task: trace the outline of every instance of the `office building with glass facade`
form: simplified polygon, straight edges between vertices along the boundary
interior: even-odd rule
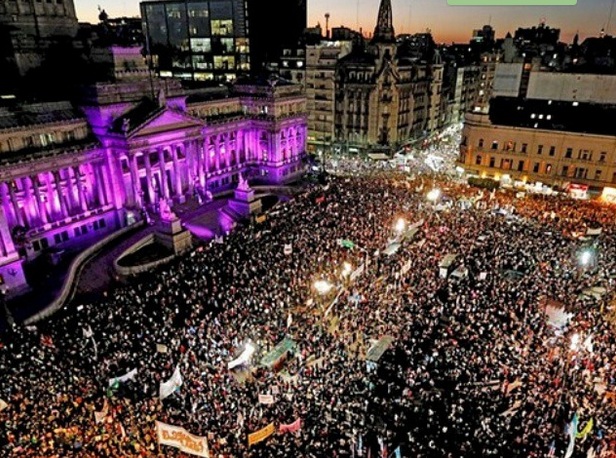
[[[246,3],[242,0],[194,0],[186,1],[165,0],[161,1],[148,1],[140,3],[144,32],[146,39],[146,52],[151,56],[160,76],[165,77],[173,77],[196,81],[231,81],[250,71],[250,52]]]

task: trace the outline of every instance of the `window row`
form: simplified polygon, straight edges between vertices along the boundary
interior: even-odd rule
[[[572,147],[567,147],[564,156],[565,159],[575,159],[587,161],[593,161],[593,151],[586,149],[579,149],[575,155]],[[529,147],[528,143],[521,143],[518,151],[518,146],[517,142],[511,140],[502,143],[502,151],[507,151],[525,153],[529,153]],[[601,151],[597,157],[598,162],[605,162],[607,158],[607,151]],[[539,144],[536,148],[536,154],[541,155],[546,151],[544,144]],[[490,150],[499,150],[500,142],[497,140],[493,140],[490,146]],[[554,145],[550,145],[547,151],[549,156],[555,156],[556,148]],[[478,148],[483,149],[485,146],[484,138],[480,138],[478,142]],[[465,137],[462,143],[465,144]]]

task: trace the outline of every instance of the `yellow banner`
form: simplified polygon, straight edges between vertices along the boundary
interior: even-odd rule
[[[265,214],[261,214],[263,215],[256,216],[255,221],[260,224],[266,221],[267,217]]]
[[[205,437],[196,436],[189,433],[183,428],[156,421],[156,425],[158,441],[159,444],[166,445],[178,448],[183,452],[199,456],[206,458],[210,457],[207,441]]]
[[[262,441],[272,435],[275,431],[275,427],[273,422],[268,425],[260,430],[257,431],[248,435],[248,444],[249,446]]]

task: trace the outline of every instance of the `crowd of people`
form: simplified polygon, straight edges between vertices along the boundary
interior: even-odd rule
[[[490,193],[434,175],[413,177],[391,170],[377,171],[356,164],[273,209],[264,221],[239,226],[220,242],[201,243],[169,264],[107,292],[96,303],[72,304],[48,321],[12,328],[0,340],[0,398],[7,404],[0,414],[0,456],[29,457],[174,457],[190,455],[157,442],[155,421],[185,428],[190,434],[207,437],[211,457],[344,457],[359,456],[448,457],[530,457],[563,456],[571,441],[567,428],[575,415],[580,421],[572,456],[616,456],[615,345],[613,325],[607,320],[616,274],[615,208],[593,202],[575,202],[561,197],[523,196],[505,190]],[[296,432],[278,432],[251,446],[247,436],[270,424],[289,425],[300,419],[301,427]],[[259,364],[286,337],[297,345],[274,365]],[[178,369],[183,382],[173,394],[161,400],[158,387]],[[555,327],[546,316],[546,303],[572,314],[568,323]],[[448,254],[457,254],[458,277],[439,270],[439,262]],[[245,351],[247,342],[258,349],[251,359],[230,370],[228,364]],[[366,362],[367,356],[387,336],[393,340],[379,359]],[[426,193],[436,186],[441,192],[438,201],[426,200]],[[331,286],[331,291],[314,289],[316,280]],[[601,229],[599,235],[579,238],[589,229]],[[602,296],[584,294],[590,287],[602,292]],[[271,395],[271,402],[261,403],[258,395]],[[581,264],[578,254],[590,253]]]

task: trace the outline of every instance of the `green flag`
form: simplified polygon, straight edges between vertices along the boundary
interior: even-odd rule
[[[112,397],[114,393],[119,387],[120,383],[118,379],[116,378],[110,386],[108,387],[107,392],[107,397]]]
[[[354,242],[353,242],[350,240],[342,240],[341,245],[342,247],[349,248],[354,248],[355,246]]]

